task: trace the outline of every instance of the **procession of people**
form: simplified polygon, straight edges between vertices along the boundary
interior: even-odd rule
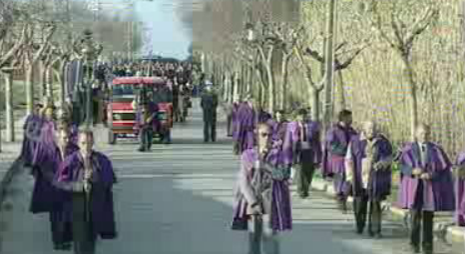
[[[37,105],[35,112],[27,118],[24,128],[23,148],[21,156],[26,166],[31,168],[30,172],[35,180],[29,210],[32,214],[49,213],[53,250],[73,250],[77,254],[91,254],[95,253],[97,239],[115,239],[117,235],[114,210],[112,188],[116,181],[116,177],[111,162],[107,156],[93,149],[94,141],[94,133],[88,129],[78,130],[76,125],[70,120],[71,112],[62,109],[62,112],[58,113],[52,104],[46,105]]]
[[[454,211],[457,225],[465,227],[465,152],[461,152],[453,164],[440,145],[432,142],[430,138],[431,128],[426,124],[420,124],[416,129],[414,139],[404,144],[397,154],[389,138],[382,134],[377,123],[371,120],[360,123],[360,132],[352,126],[352,112],[346,109],[339,112],[338,121],[324,134],[319,122],[310,119],[308,108],[301,108],[289,113],[279,109],[272,119],[249,97],[242,101],[236,100],[227,107],[228,113],[227,135],[233,137],[233,152],[240,156],[241,164],[238,176],[232,225],[232,230],[248,230],[250,235],[249,253],[279,253],[279,245],[273,236],[281,231],[291,230],[292,220],[289,187],[294,182],[297,186],[296,196],[304,199],[308,198],[314,173],[319,168],[324,179],[332,179],[334,185],[335,199],[342,212],[346,213],[348,209],[347,200],[352,196],[355,229],[355,233],[362,234],[366,231],[368,235],[376,239],[382,238],[382,202],[387,200],[394,185],[400,186],[397,201],[394,205],[409,212],[411,217],[410,246],[414,253],[433,254],[433,225],[435,212]],[[393,182],[392,165],[396,162],[399,166],[400,182]],[[260,250],[260,238],[263,242],[263,251]],[[295,116],[293,120],[287,119],[289,115]]]

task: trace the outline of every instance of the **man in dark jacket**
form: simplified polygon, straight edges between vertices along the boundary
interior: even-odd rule
[[[205,92],[202,96],[201,101],[201,106],[203,110],[204,130],[204,142],[209,142],[210,138],[213,143],[216,141],[216,115],[218,103],[218,99],[216,94],[212,91],[211,86],[207,86]]]

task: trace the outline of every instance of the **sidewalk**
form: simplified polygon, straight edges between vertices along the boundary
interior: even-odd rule
[[[6,192],[6,188],[10,182],[14,175],[14,171],[12,170],[18,166],[20,162],[18,159],[22,147],[23,133],[23,124],[26,117],[20,117],[15,123],[15,142],[9,143],[2,141],[2,152],[0,152],[0,213],[3,208],[3,203],[5,196]],[[2,130],[2,138],[4,138],[6,133],[5,130]]]
[[[439,212],[435,214],[435,223],[434,227],[435,235],[442,238],[443,240],[452,241],[463,242],[465,239],[465,228],[456,226],[453,219],[453,213],[449,212]],[[402,220],[406,222],[408,218],[408,211],[395,207],[393,203],[387,202],[383,202],[382,207],[387,210],[384,210],[389,212],[392,219],[398,220]],[[332,182],[324,180],[321,178],[314,178],[312,184],[312,188],[316,190],[322,191],[332,196],[336,195],[335,193]],[[349,197],[348,203],[350,207],[353,201],[352,197]]]

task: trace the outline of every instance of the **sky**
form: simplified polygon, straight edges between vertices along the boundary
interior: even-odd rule
[[[150,1],[138,0],[133,0],[135,3],[135,13],[140,21],[144,23],[144,27],[146,28],[147,38],[150,43],[143,48],[143,53],[147,53],[152,49],[154,54],[166,57],[173,57],[181,59],[185,59],[188,55],[188,48],[192,40],[187,30],[183,28],[182,24],[176,13],[176,2],[184,0],[154,0]],[[114,3],[123,2],[129,2],[126,0],[99,0],[103,3],[114,2]],[[121,15],[128,15],[129,11],[120,11]],[[105,10],[109,8],[109,7],[103,4]]]

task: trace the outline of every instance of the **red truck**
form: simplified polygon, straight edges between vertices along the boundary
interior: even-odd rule
[[[122,77],[113,79],[110,89],[110,97],[107,105],[108,123],[108,137],[109,144],[115,144],[118,138],[137,138],[137,134],[134,130],[136,115],[135,102],[137,95],[142,88],[153,95],[153,100],[157,105],[159,110],[157,117],[160,123],[160,127],[155,134],[155,140],[164,138],[169,135],[173,126],[173,115],[172,92],[164,79],[157,77]]]

